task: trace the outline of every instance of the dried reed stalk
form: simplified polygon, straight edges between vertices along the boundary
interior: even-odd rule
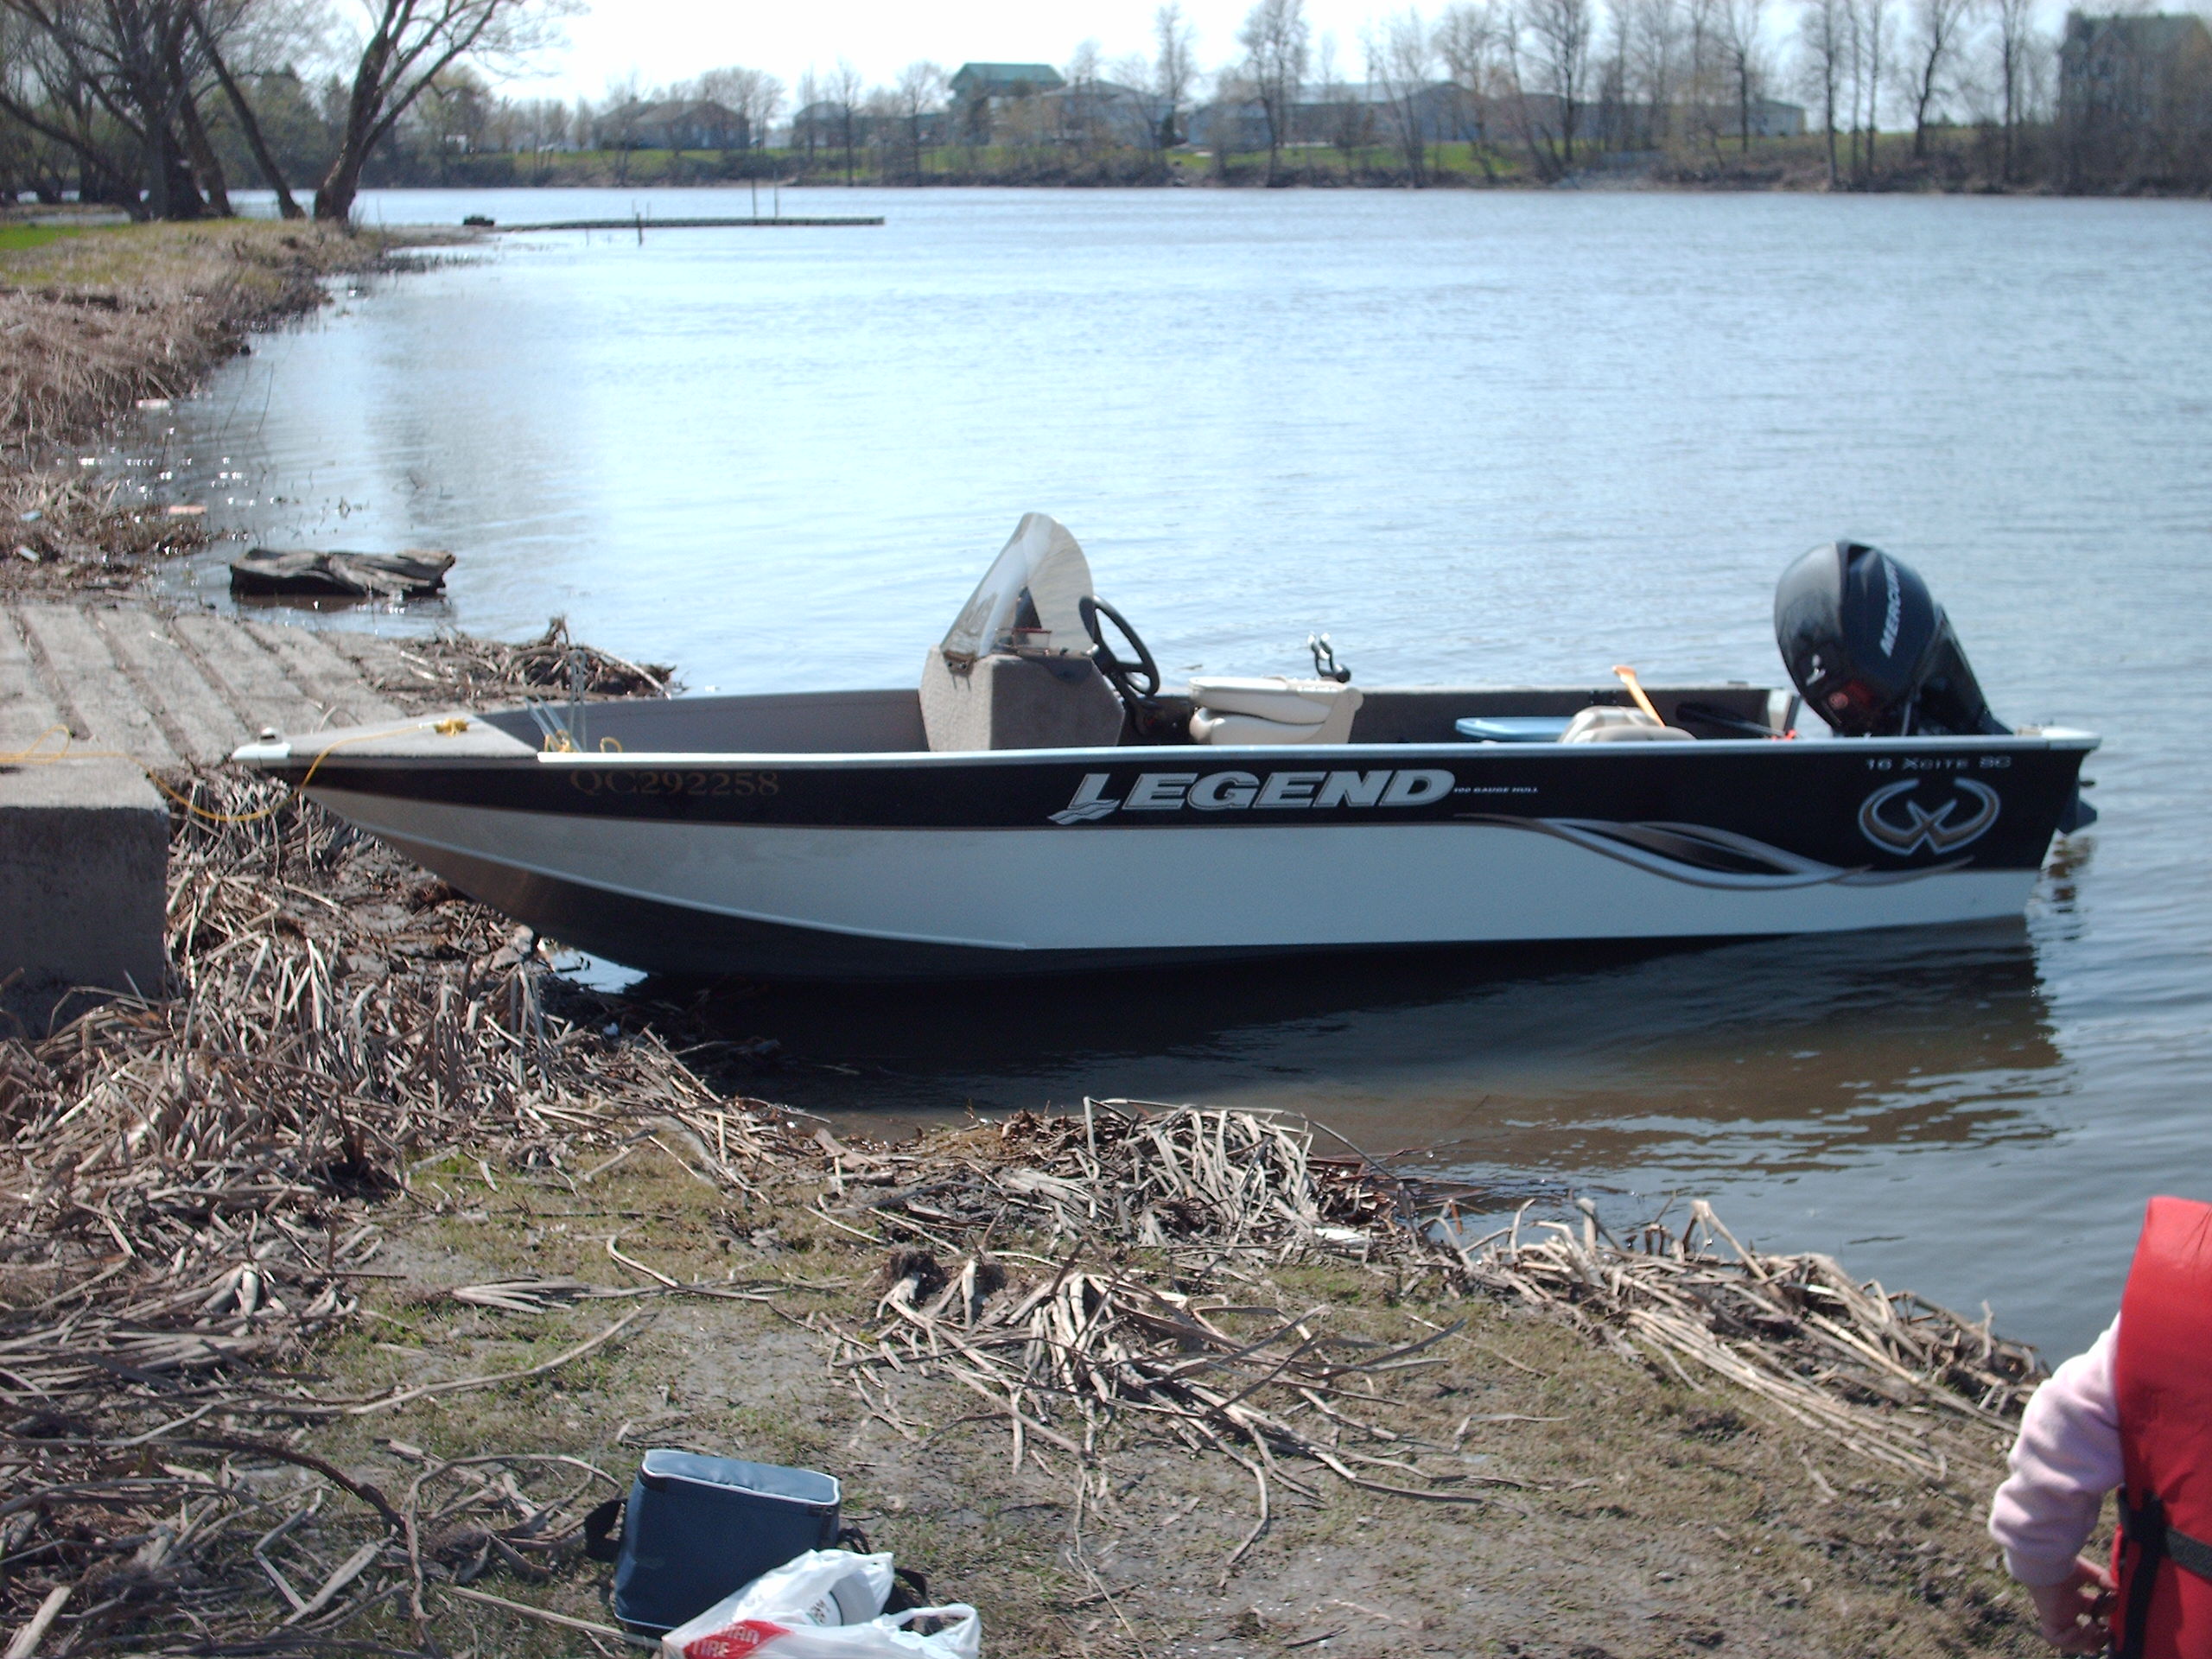
[[[667,696],[675,677],[672,667],[633,664],[600,649],[571,641],[565,619],[555,616],[539,638],[515,644],[448,632],[365,656],[362,663],[379,688],[412,714],[547,696],[565,697],[579,680],[583,696],[595,699]]]
[[[1701,1199],[1676,1233],[1655,1218],[1622,1243],[1605,1235],[1587,1211],[1580,1224],[1540,1222],[1528,1243],[1513,1236],[1465,1260],[1470,1282],[1555,1311],[1630,1356],[1641,1357],[1638,1343],[1693,1388],[1699,1375],[1720,1377],[1774,1404],[1792,1418],[1866,1457],[1915,1475],[1942,1478],[1948,1463],[1936,1431],[1942,1423],[1987,1430],[1971,1444],[2008,1432],[2044,1372],[2032,1350],[1994,1337],[1988,1317],[1974,1322],[1918,1296],[1853,1280],[1833,1258],[1819,1254],[1764,1254],[1739,1243]]]
[[[1503,1295],[1548,1311],[1692,1387],[1736,1389],[1891,1469],[1941,1478],[1950,1446],[1988,1446],[2038,1376],[2032,1353],[1919,1298],[1854,1281],[1827,1257],[1757,1253],[1699,1204],[1678,1233],[1655,1221],[1622,1245],[1586,1213],[1465,1244],[1447,1188],[1351,1156],[1319,1154],[1312,1124],[1281,1114],[1086,1100],[1082,1114],[960,1125],[895,1145],[844,1140],[760,1103],[721,1096],[632,1013],[594,1002],[588,1020],[563,1018],[531,940],[308,806],[252,823],[179,823],[171,869],[169,1000],[119,999],[0,1047],[0,1605],[19,1626],[50,1599],[72,1652],[128,1630],[134,1652],[306,1651],[380,1605],[404,1608],[429,1649],[438,1585],[461,1587],[495,1570],[532,1580],[574,1554],[586,1513],[617,1478],[580,1460],[521,1451],[447,1463],[388,1441],[417,1471],[395,1497],[299,1449],[286,1426],[372,1414],[415,1396],[514,1380],[467,1376],[365,1398],[333,1396],[285,1370],[357,1310],[352,1287],[378,1249],[375,1205],[423,1157],[464,1142],[584,1185],[629,1155],[661,1155],[747,1206],[803,1205],[838,1232],[893,1249],[872,1311],[813,1319],[836,1376],[893,1432],[918,1440],[911,1382],[936,1377],[977,1397],[1014,1458],[1068,1481],[1077,1519],[1109,1500],[1109,1465],[1135,1436],[1151,1435],[1232,1461],[1255,1482],[1255,1522],[1224,1565],[1224,1577],[1267,1532],[1277,1488],[1310,1494],[1316,1471],[1365,1491],[1435,1503],[1503,1501],[1524,1483],[1392,1424],[1394,1382],[1446,1362],[1458,1327],[1395,1344],[1358,1338],[1323,1309],[1287,1306],[1265,1278],[1273,1266],[1316,1254],[1440,1295]],[[648,1285],[620,1291],[571,1280],[515,1280],[451,1293],[480,1309],[529,1313],[601,1296],[760,1296],[753,1287],[685,1285],[637,1263]],[[568,652],[564,632],[524,648],[467,647],[458,683],[529,683]],[[201,804],[235,813],[273,798],[266,784],[201,779]],[[644,1306],[539,1368],[555,1369],[620,1338]]]

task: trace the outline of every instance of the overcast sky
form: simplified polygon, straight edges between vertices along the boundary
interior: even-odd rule
[[[1150,57],[1154,0],[940,0],[927,5],[907,0],[813,0],[812,3],[768,5],[721,0],[593,0],[589,14],[567,20],[568,48],[542,54],[542,77],[509,86],[510,95],[602,96],[609,83],[633,72],[649,86],[683,79],[709,68],[736,63],[770,70],[791,85],[810,64],[826,72],[842,54],[872,82],[890,80],[912,60],[931,59],[950,71],[965,60],[1042,61],[1064,68],[1080,42],[1095,38],[1107,60],[1134,52]],[[1234,35],[1251,0],[1183,0],[1183,10],[1198,29],[1197,60],[1209,71],[1238,55]],[[1306,0],[1316,44],[1324,30],[1337,34],[1344,72],[1356,69],[1362,24],[1393,7],[1378,0]]]

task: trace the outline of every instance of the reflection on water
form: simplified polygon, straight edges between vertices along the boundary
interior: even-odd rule
[[[1738,1233],[1821,1249],[2062,1349],[2105,1324],[2148,1192],[2212,1192],[2212,869],[2202,852],[2212,757],[2212,662],[2202,623],[2212,524],[2202,386],[2212,382],[2212,211],[2202,203],[1520,193],[943,192],[837,194],[840,209],[887,214],[880,230],[515,238],[454,266],[353,292],[310,326],[270,338],[149,434],[159,467],[222,528],[275,545],[454,550],[449,605],[433,616],[329,615],[315,626],[461,626],[521,638],[565,611],[581,638],[733,692],[906,683],[1021,510],[1061,516],[1171,674],[1299,668],[1309,630],[1329,627],[1364,682],[1592,682],[1624,660],[1654,677],[1773,679],[1772,581],[1806,544],[1845,533],[1890,546],[1930,580],[2000,715],[2096,729],[2099,829],[2056,855],[2023,926],[1656,950],[1356,958],[972,988],[716,993],[719,1027],[781,1041],[789,1062],[753,1085],[814,1109],[890,1120],[1118,1094],[1305,1109],[1379,1149],[1428,1146],[1438,1167],[1571,1179],[1637,1205],[1677,1188],[1712,1193]],[[655,193],[372,195],[372,219],[626,216]],[[178,590],[227,604],[218,555],[177,574]],[[728,206],[708,193],[659,201],[661,216]]]
[[[2024,928],[1994,925],[1662,949],[1590,947],[1333,957],[1049,982],[892,988],[718,988],[700,1012],[730,1034],[774,1033],[787,1057],[773,1092],[809,1109],[851,1115],[858,1072],[873,1126],[972,1109],[991,1113],[1098,1095],[1274,1106],[1319,1116],[1377,1154],[1430,1147],[1424,1166],[1665,1171],[1688,1179],[1754,1167],[1780,1177],[1840,1166],[1898,1145],[1988,1146],[2050,1133],[2019,1105],[2048,1093],[2063,1063]]]
[[[781,1066],[755,1089],[878,1134],[931,1119],[1077,1102],[1084,1094],[1284,1109],[1312,1114],[1376,1155],[1509,1192],[1548,1178],[1601,1192],[1621,1214],[1646,1213],[1667,1192],[1733,1192],[1724,1208],[1741,1228],[1779,1227],[1795,1244],[1838,1245],[1827,1225],[1808,1231],[1801,1188],[1824,1190],[1917,1154],[1961,1165],[2054,1137],[2047,1104],[2069,1081],[2026,930],[2016,924],[1664,949],[1592,947],[1338,957],[1051,982],[892,988],[714,988],[698,1009],[732,1039],[772,1033],[784,1044]],[[1850,1229],[1870,1271],[1915,1271],[1949,1224],[1926,1217]]]

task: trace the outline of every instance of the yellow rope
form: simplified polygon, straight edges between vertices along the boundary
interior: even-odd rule
[[[66,726],[57,723],[42,731],[29,748],[11,753],[0,753],[0,766],[51,764],[73,759],[118,759],[137,764],[158,791],[202,821],[231,824],[253,823],[272,817],[286,804],[282,799],[251,813],[234,814],[216,812],[202,807],[170,787],[150,766],[130,754],[117,751],[72,750],[73,738]],[[434,721],[415,721],[401,726],[357,733],[333,741],[316,753],[296,788],[304,792],[327,757],[338,747],[429,728],[442,735],[454,735],[467,729],[467,718],[450,717]],[[44,747],[48,737],[59,732],[62,747],[51,750]]]

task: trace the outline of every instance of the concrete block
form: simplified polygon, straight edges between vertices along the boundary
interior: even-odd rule
[[[168,814],[160,797],[138,767],[126,761],[87,760],[0,769],[0,982],[20,970],[20,989],[71,984],[162,995],[167,969],[164,934]]]

